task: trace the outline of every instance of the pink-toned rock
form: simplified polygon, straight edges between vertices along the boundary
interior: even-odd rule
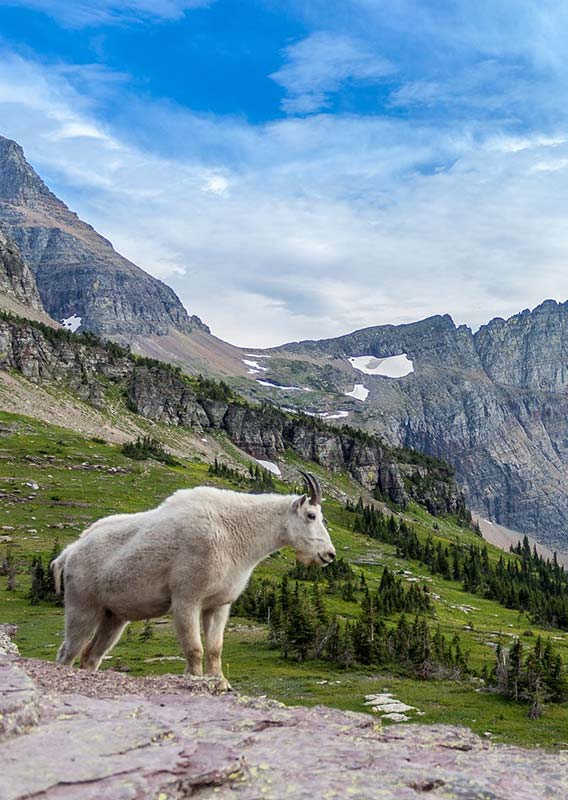
[[[39,716],[39,697],[33,682],[26,673],[9,660],[3,660],[0,655],[0,741],[24,731],[37,724]]]
[[[568,755],[494,745],[463,728],[444,726],[393,726],[381,731],[372,717],[325,708],[287,708],[273,701],[214,694],[216,683],[170,676],[139,679],[109,671],[92,675],[45,662],[0,655],[0,698],[4,700],[24,691],[34,691],[39,712],[36,725],[12,728],[0,749],[0,799],[9,800],[40,796],[45,799],[130,800],[141,798],[172,800],[190,797],[248,800],[309,800],[351,798],[358,800],[409,800],[539,800],[568,797]]]

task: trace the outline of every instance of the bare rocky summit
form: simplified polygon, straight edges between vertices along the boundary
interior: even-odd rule
[[[197,317],[190,317],[173,290],[132,263],[115,251],[111,243],[84,222],[53,194],[26,160],[22,148],[14,141],[0,137],[0,226],[16,244],[25,263],[34,274],[44,307],[55,320],[80,316],[82,329],[129,341],[137,335],[167,334],[171,328],[185,333],[205,327]]]
[[[113,671],[91,674],[45,662],[0,654],[0,737],[1,741],[0,800],[20,800],[33,797],[57,800],[136,800],[143,798],[174,800],[191,797],[252,800],[335,798],[361,800],[417,800],[424,797],[440,800],[538,800],[568,797],[568,755],[495,745],[463,728],[446,726],[397,725],[381,729],[371,716],[323,708],[289,708],[265,698],[246,698],[233,694],[216,695],[216,682],[171,676],[135,679]]]

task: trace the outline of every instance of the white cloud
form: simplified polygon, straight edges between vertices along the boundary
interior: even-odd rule
[[[202,186],[202,191],[223,196],[227,194],[230,185],[228,180],[223,175],[217,174],[212,174],[206,178]]]
[[[439,127],[373,117],[312,115],[254,127],[241,120],[199,116],[164,105],[135,105],[126,93],[119,95],[132,131],[148,119],[147,140],[156,142],[150,123],[178,139],[177,158],[169,158],[130,142],[122,132],[100,120],[96,104],[61,67],[51,68],[5,54],[0,59],[0,115],[3,135],[15,138],[54,191],[129,258],[174,286],[191,312],[200,315],[219,336],[254,348],[293,339],[326,337],[373,324],[409,322],[434,313],[452,313],[457,321],[475,326],[496,315],[506,316],[549,297],[568,298],[568,273],[565,268],[568,249],[568,187],[563,170],[542,169],[542,165],[562,165],[568,158],[568,138],[563,130],[549,130],[509,137],[496,126],[483,135],[467,126]]]
[[[65,26],[76,27],[177,19],[183,16],[186,11],[211,5],[216,0],[0,0],[0,5],[25,7],[43,12],[54,17]]]
[[[368,84],[377,83],[394,72],[393,65],[379,55],[364,41],[345,34],[323,31],[318,31],[285,49],[286,63],[270,77],[285,89],[287,96],[281,104],[285,111],[299,114],[312,113],[327,107],[331,95],[339,90],[348,82],[358,84]]]

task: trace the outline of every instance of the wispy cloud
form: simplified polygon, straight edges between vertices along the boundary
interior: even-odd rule
[[[172,20],[180,18],[186,11],[211,5],[216,0],[0,0],[0,5],[25,7],[42,12],[54,17],[65,26],[72,27],[133,23],[145,21]]]
[[[134,94],[127,76],[105,71],[98,80],[95,67],[59,64],[51,66],[0,53],[0,132],[21,141],[33,163],[59,195],[136,263],[173,284],[191,312],[201,315],[221,337],[254,347],[286,340],[336,334],[367,325],[410,321],[434,313],[452,313],[457,321],[475,326],[496,315],[506,316],[549,297],[568,298],[568,204],[568,102],[568,71],[563,57],[568,11],[558,3],[523,0],[467,2],[437,4],[416,0],[346,0],[341,4],[313,0],[298,5],[317,31],[282,52],[282,67],[272,76],[285,90],[286,117],[253,126],[245,118],[206,114]],[[337,113],[336,95],[361,84],[383,96],[382,108]]]
[[[347,84],[372,84],[380,81],[395,71],[393,65],[374,51],[367,42],[346,34],[324,31],[319,31],[286,48],[284,52],[286,63],[270,77],[286,90],[286,98],[281,102],[285,112],[302,114],[316,112],[329,106],[331,96]]]

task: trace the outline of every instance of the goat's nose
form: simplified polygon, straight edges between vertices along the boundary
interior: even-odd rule
[[[329,560],[329,561],[333,561],[335,559],[336,555],[335,551],[328,551],[326,555]]]

